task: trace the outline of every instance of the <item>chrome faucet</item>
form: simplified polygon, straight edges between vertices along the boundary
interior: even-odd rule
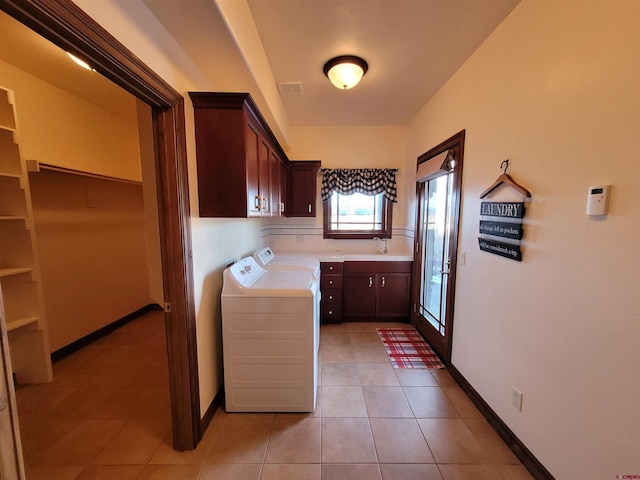
[[[382,250],[379,249],[383,255],[384,253],[385,255],[389,253],[388,246],[388,238],[382,239],[378,237],[373,237],[372,241],[376,241],[376,240],[385,242],[384,243],[384,246]]]

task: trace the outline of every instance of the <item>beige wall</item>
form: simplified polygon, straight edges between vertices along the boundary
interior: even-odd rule
[[[640,35],[640,3],[634,0],[598,1],[554,1],[524,0],[409,125],[407,168],[414,164],[417,156],[462,129],[466,130],[460,251],[466,253],[466,264],[458,269],[452,361],[470,383],[558,480],[594,480],[638,473],[638,414],[640,349],[640,302],[637,295],[640,261],[634,249],[640,234],[640,148],[636,137],[640,128]],[[511,175],[534,194],[526,214],[522,264],[479,251],[477,242],[480,203],[479,194],[495,180],[503,159],[511,159]],[[585,215],[587,188],[601,183],[614,185],[608,217],[594,220]],[[511,386],[516,386],[525,394],[522,413],[511,407]],[[501,197],[519,199],[501,190]]]
[[[408,192],[415,187],[407,184],[408,179],[413,179],[412,174],[416,166],[408,174],[403,165],[405,156],[406,134],[406,128],[395,126],[381,127],[377,126],[347,127],[291,127],[292,148],[287,154],[291,160],[321,160],[323,168],[397,168],[401,170],[397,176],[399,202],[394,207],[394,216],[398,221],[393,224],[405,226]]]
[[[82,337],[151,303],[147,271],[142,190],[142,186],[48,171],[30,174],[30,183],[45,305],[51,351],[55,351]]]
[[[21,155],[27,159],[78,170],[137,181],[141,181],[137,131],[137,126],[69,93],[0,60],[0,84],[14,91],[15,95]],[[135,110],[135,100],[132,96],[131,108]]]

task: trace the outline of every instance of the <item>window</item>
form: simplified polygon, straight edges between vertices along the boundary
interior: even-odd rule
[[[366,239],[375,237],[386,238],[391,238],[392,210],[393,202],[389,201],[382,193],[374,195],[367,195],[360,193],[344,194],[334,191],[324,203],[324,238]]]
[[[398,169],[320,169],[323,177],[321,195],[324,206],[324,218],[323,222],[324,238],[364,239],[376,237],[385,238],[391,238],[392,226],[392,204],[397,201],[396,176]]]

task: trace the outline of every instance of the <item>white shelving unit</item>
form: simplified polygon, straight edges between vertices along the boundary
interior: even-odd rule
[[[20,155],[14,97],[12,91],[0,87],[0,283],[6,318],[6,328],[8,332],[12,366],[18,383],[44,383],[52,380],[52,372],[44,312],[42,291],[33,224],[33,215],[26,163]]]

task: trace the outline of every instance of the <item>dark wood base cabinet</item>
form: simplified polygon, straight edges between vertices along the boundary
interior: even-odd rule
[[[354,321],[383,320],[387,321],[406,320],[409,316],[410,310],[411,270],[412,262],[398,262],[381,261],[377,262],[344,262],[343,275],[343,284],[342,319]]]
[[[322,323],[340,323],[342,319],[343,285],[343,262],[321,262],[321,278],[320,282],[321,294],[321,319]]]

